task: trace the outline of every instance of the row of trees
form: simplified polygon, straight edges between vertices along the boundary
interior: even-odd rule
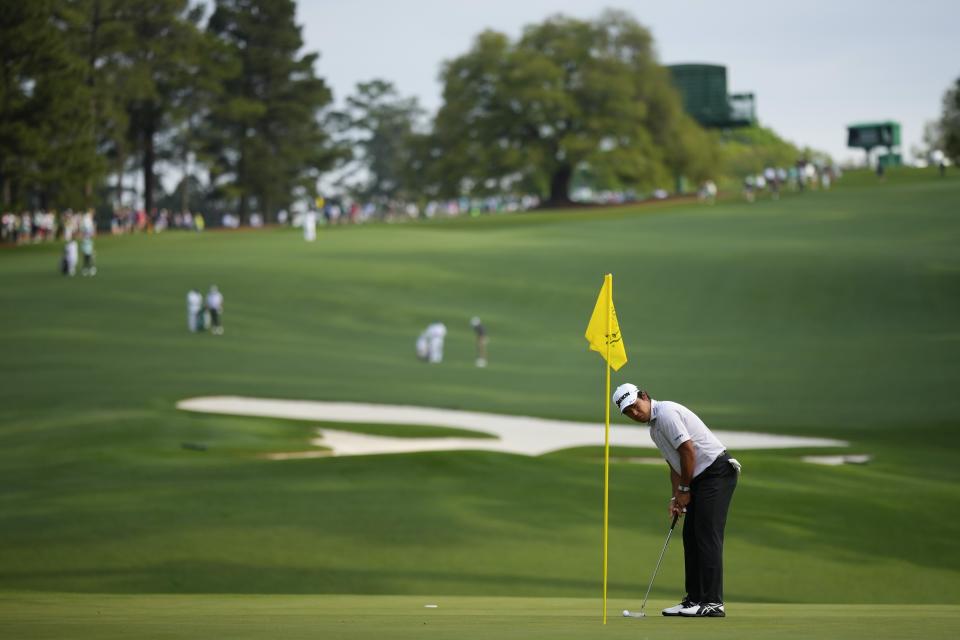
[[[679,175],[695,182],[728,171],[754,171],[772,158],[795,161],[798,150],[765,129],[731,139],[701,129],[684,111],[666,69],[657,61],[651,33],[627,14],[610,10],[593,21],[558,16],[528,27],[517,40],[489,30],[480,34],[466,53],[442,65],[443,104],[430,120],[414,99],[402,96],[389,81],[362,82],[336,111],[330,89],[313,71],[318,53],[304,53],[293,0],[215,0],[209,16],[186,0],[33,0],[11,4],[0,16],[0,184],[3,207],[33,204],[52,206],[119,202],[130,188],[123,183],[134,169],[142,172],[143,200],[148,211],[159,202],[157,171],[173,169],[184,177],[171,197],[184,206],[272,214],[299,199],[312,200],[321,174],[358,198],[413,199],[510,192],[537,193],[553,204],[567,203],[575,180],[602,189],[669,187]]]
[[[297,192],[312,190],[320,173],[332,167],[340,152],[320,117],[333,98],[327,85],[313,73],[316,54],[301,55],[302,42],[292,0],[217,0],[205,25],[203,5],[191,6],[187,0],[33,0],[8,4],[0,15],[0,181],[3,207],[30,204],[44,206],[89,205],[104,199],[119,200],[127,189],[123,182],[132,167],[142,171],[143,199],[148,211],[156,204],[158,166],[177,166],[186,176],[179,189],[187,202],[194,160],[209,173],[208,196],[245,213],[255,208],[270,211],[287,205]]]

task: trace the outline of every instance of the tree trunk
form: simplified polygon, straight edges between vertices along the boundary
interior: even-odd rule
[[[87,85],[90,89],[90,109],[94,132],[94,141],[99,142],[97,132],[100,126],[98,105],[96,93],[96,66],[99,55],[99,42],[98,37],[101,24],[101,0],[96,0],[93,4],[93,13],[90,25],[90,34],[87,76]],[[89,206],[93,201],[93,185],[92,180],[88,178],[84,186],[85,205]]]
[[[119,142],[117,145],[117,173],[116,196],[116,207],[118,210],[123,208],[124,174],[125,158],[123,152],[122,146]]]
[[[187,211],[189,207],[189,180],[190,176],[189,173],[185,173],[182,183],[181,196],[181,212]]]
[[[236,184],[239,186],[241,193],[239,204],[239,209],[237,213],[241,224],[245,223],[248,211],[249,201],[249,183],[247,179],[246,165],[247,153],[246,145],[244,141],[246,137],[246,126],[241,123],[239,153]]]
[[[155,146],[154,142],[155,130],[154,114],[152,108],[147,108],[145,112],[143,135],[144,150],[143,165],[144,187],[144,209],[146,214],[150,216],[153,208],[154,200],[154,180]]]
[[[571,165],[563,164],[556,168],[551,176],[550,191],[549,198],[547,204],[553,206],[562,206],[569,205],[571,202],[569,191],[573,173]]]

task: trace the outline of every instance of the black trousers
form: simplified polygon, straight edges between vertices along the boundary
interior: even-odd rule
[[[725,452],[691,482],[691,502],[687,509],[683,531],[686,589],[689,600],[700,603],[723,603],[723,549],[724,533],[728,510],[737,482],[737,472],[729,462],[730,456]]]

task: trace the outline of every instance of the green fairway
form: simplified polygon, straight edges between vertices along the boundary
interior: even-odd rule
[[[675,640],[709,637],[721,640],[751,638],[876,640],[886,638],[915,638],[936,639],[953,637],[960,620],[960,605],[919,605],[900,607],[869,605],[736,605],[725,619],[692,620],[660,617],[658,609],[672,602],[648,602],[649,618],[621,618],[621,609],[640,606],[636,601],[611,600],[607,626],[601,624],[599,600],[567,598],[498,598],[426,596],[380,596],[88,596],[45,594],[16,596],[0,600],[0,620],[8,637],[41,639],[184,638],[334,638],[346,640],[387,637],[395,639],[447,638],[461,640],[509,639],[656,638]],[[437,604],[437,608],[424,608],[425,604]]]
[[[727,528],[726,598],[740,613],[718,624],[721,633],[810,637],[942,637],[956,616],[960,599],[960,420],[960,178],[891,171],[884,183],[856,174],[833,190],[755,202],[673,203],[323,230],[312,245],[292,229],[98,238],[98,277],[66,279],[56,273],[58,246],[0,248],[0,621],[34,637],[107,637],[129,631],[160,638],[183,610],[183,635],[262,637],[276,615],[287,637],[305,635],[318,625],[347,637],[370,637],[386,625],[413,638],[424,620],[442,637],[586,637],[594,629],[594,600],[562,600],[600,595],[601,468],[599,450],[581,449],[535,458],[472,451],[270,462],[263,454],[310,450],[317,423],[191,414],[175,410],[176,401],[195,396],[228,395],[406,404],[603,422],[603,366],[582,337],[605,271],[614,273],[616,307],[630,361],[613,379],[641,383],[655,397],[683,402],[714,428],[840,438],[873,460],[864,466],[821,467],[802,462],[796,450],[734,452],[745,465]],[[622,462],[611,469],[610,595],[615,598],[641,597],[666,531],[667,470]],[[226,295],[225,336],[195,335],[186,332],[185,293],[215,283]],[[433,319],[449,326],[445,363],[431,367],[414,359],[413,339]],[[682,554],[676,537],[652,593],[664,601],[682,594]],[[332,595],[554,597],[545,601],[465,599],[426,613],[419,598],[341,599]],[[415,437],[480,435],[432,427],[329,425],[339,429]],[[480,315],[491,334],[489,368],[474,368],[470,316]],[[853,619],[831,607],[778,608],[782,603],[899,605],[859,608]],[[609,633],[632,634],[667,622],[615,620]],[[46,607],[55,621],[30,623]],[[265,621],[242,624],[262,608]],[[97,606],[113,613],[96,623]]]

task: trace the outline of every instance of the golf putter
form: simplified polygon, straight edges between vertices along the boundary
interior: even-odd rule
[[[676,524],[679,518],[680,514],[676,513],[669,529],[665,542],[661,551],[654,571],[642,602],[641,610],[632,612],[628,610],[623,610],[623,617],[629,617],[640,618],[645,617],[645,608],[649,594],[662,562],[666,550]]]

